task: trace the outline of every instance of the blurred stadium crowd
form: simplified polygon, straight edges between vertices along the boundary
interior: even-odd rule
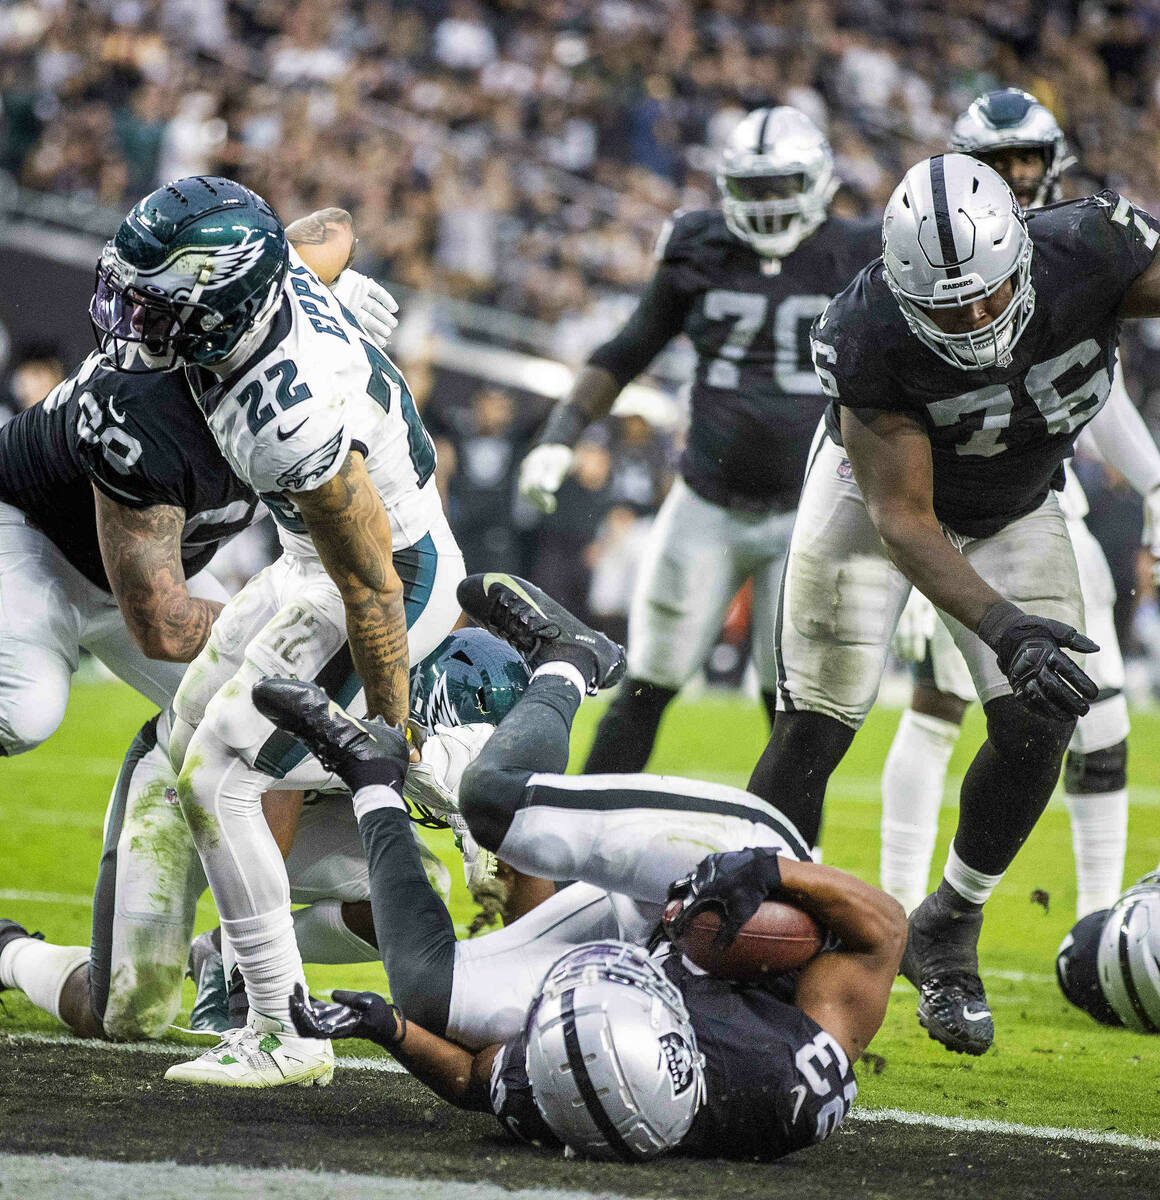
[[[1069,195],[1111,186],[1160,212],[1160,4],[1091,0],[489,0],[6,0],[0,4],[0,170],[23,187],[119,210],[165,179],[196,173],[224,173],[253,186],[289,218],[331,204],[351,210],[361,239],[358,267],[397,286],[475,302],[542,323],[552,333],[544,351],[574,366],[617,327],[652,270],[651,246],[668,211],[717,203],[713,172],[719,146],[744,110],[773,101],[798,106],[829,132],[843,185],[834,205],[843,214],[878,213],[907,165],[944,147],[953,120],[979,92],[1012,84],[1028,88],[1056,113],[1080,162],[1064,184]],[[620,418],[588,441],[555,517],[538,529],[514,501],[514,472],[544,410],[489,385],[444,404],[436,394],[424,415],[443,452],[443,484],[470,569],[487,560],[532,573],[589,613],[615,621],[625,613],[639,541],[669,482],[675,439],[637,416]],[[1121,591],[1123,628],[1160,619],[1135,601],[1151,587],[1138,560],[1140,507],[1114,474],[1091,461],[1081,471],[1092,503],[1092,528],[1104,545]],[[1160,324],[1144,322],[1124,347],[1130,394],[1160,434]],[[52,346],[15,346],[7,383],[10,408],[38,398],[55,367]],[[399,353],[419,400],[431,392],[420,346],[404,342]]]

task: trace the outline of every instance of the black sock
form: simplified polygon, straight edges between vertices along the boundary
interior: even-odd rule
[[[408,761],[403,756],[385,755],[368,760],[354,760],[343,768],[342,779],[353,793],[365,787],[380,785],[389,787],[402,794]]]
[[[386,806],[364,813],[357,824],[368,863],[372,912],[376,938],[391,987],[392,999],[410,1019],[430,1032],[442,1036],[446,1031],[454,972],[455,931],[447,909],[428,881],[405,809]]]
[[[825,792],[829,777],[850,745],[855,731],[833,718],[815,712],[778,712],[768,744],[754,770],[747,789],[777,808],[793,822],[808,845],[812,846],[818,843]]]
[[[585,774],[614,773],[638,773],[644,770],[654,745],[660,721],[667,705],[676,694],[676,690],[652,684],[646,681],[628,678],[622,684],[599,724],[593,744],[584,767]]]
[[[967,866],[987,874],[999,874],[1007,869],[1047,805],[1057,780],[1074,722],[1058,722],[1034,714],[1012,696],[1002,696],[986,704],[988,736],[969,767],[961,789],[959,825],[955,837],[956,851]]]

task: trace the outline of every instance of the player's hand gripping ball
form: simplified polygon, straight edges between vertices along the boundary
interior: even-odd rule
[[[774,850],[753,848],[707,856],[693,873],[672,885],[662,923],[669,939],[692,962],[715,977],[750,983],[770,972],[784,972],[801,966],[821,950],[823,931],[809,914],[777,897],[782,896],[780,868]]]

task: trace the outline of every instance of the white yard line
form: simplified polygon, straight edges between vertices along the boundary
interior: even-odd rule
[[[875,1109],[856,1107],[847,1119],[852,1122],[905,1124],[958,1132],[983,1132],[1053,1141],[1072,1140],[1091,1145],[1109,1145],[1160,1153],[1160,1140],[1104,1131],[1069,1128],[1040,1127],[986,1119],[961,1118],[911,1112],[891,1108]],[[195,1051],[197,1047],[187,1047],[161,1042],[113,1043],[32,1032],[0,1033],[0,1048],[5,1040],[21,1043],[82,1046],[87,1050],[144,1054],[174,1058]],[[402,1067],[391,1058],[340,1057],[335,1064],[340,1068],[385,1073],[405,1073]],[[510,1200],[524,1193],[503,1192],[503,1196]],[[562,1198],[566,1193],[542,1193]],[[529,1198],[541,1193],[526,1193]]]
[[[92,904],[92,895],[71,894],[13,889],[0,889],[0,901],[36,902],[50,904],[77,905],[87,907]]]
[[[116,1200],[121,1197],[149,1197],[153,1200],[187,1200],[191,1196],[211,1196],[216,1200],[336,1200],[592,1200],[592,1194],[544,1188],[511,1190],[492,1183],[443,1180],[422,1180],[288,1169],[246,1169],[233,1165],[212,1166],[147,1163],[117,1163],[54,1155],[0,1155],[0,1170],[5,1194],[48,1200]],[[628,1200],[603,1193],[599,1200]]]
[[[1069,1140],[1091,1145],[1106,1145],[1155,1152],[1160,1151],[1160,1140],[1111,1132],[1066,1128],[1039,1127],[987,1119],[961,1118],[908,1112],[896,1109],[876,1109],[856,1108],[849,1115],[848,1120],[857,1123],[897,1123],[956,1132],[979,1132],[1054,1141]]]

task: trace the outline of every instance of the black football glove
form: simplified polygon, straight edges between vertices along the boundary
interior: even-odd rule
[[[310,998],[299,984],[290,999],[290,1012],[297,1031],[301,1036],[325,1039],[359,1038],[372,1041],[390,1050],[402,1041],[406,1031],[406,1022],[401,1010],[376,993],[337,990],[332,993],[333,1003]]]
[[[781,876],[777,853],[770,848],[749,848],[739,851],[713,853],[704,858],[695,871],[669,886],[668,900],[683,900],[683,907],[676,917],[666,922],[668,932],[678,939],[698,912],[714,909],[720,914],[723,923],[715,936],[715,945],[721,949],[727,948],[765,900],[775,898],[782,893]]]
[[[1090,703],[1098,694],[1098,687],[1075,662],[1063,652],[1066,647],[1082,653],[1095,653],[1099,646],[1066,623],[1025,613],[1012,604],[1004,602],[992,605],[978,626],[978,636],[995,651],[1000,669],[1007,678],[1016,697],[1035,713],[1060,721],[1069,721],[1088,712]]]

